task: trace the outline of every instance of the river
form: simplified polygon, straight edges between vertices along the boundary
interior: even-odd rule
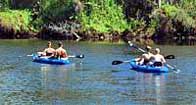
[[[182,71],[178,73],[172,71],[165,74],[156,74],[137,72],[129,69],[129,64],[111,65],[112,61],[117,60],[128,60],[138,55],[134,54],[130,54],[130,48],[128,45],[120,43],[106,43],[84,42],[64,42],[64,46],[69,54],[85,54],[85,59],[71,58],[72,65],[49,65],[32,62],[32,58],[25,55],[31,54],[37,51],[41,51],[46,45],[48,41],[34,40],[0,40],[0,105],[32,105],[38,105],[143,105],[141,104],[150,105],[194,105],[196,101],[196,46],[184,46],[162,45],[156,45],[152,47],[160,47],[162,52],[165,54],[174,54],[177,58],[172,60],[166,60],[170,65],[175,66]],[[51,41],[56,44],[58,41]]]

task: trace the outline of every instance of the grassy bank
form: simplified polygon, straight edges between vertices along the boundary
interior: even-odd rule
[[[30,31],[35,31],[33,27],[32,26],[31,19],[32,21],[31,15],[32,15],[30,11],[28,10],[12,10],[8,9],[4,11],[1,11],[0,14],[0,22],[1,26],[9,29],[12,29],[18,32],[23,31],[27,32]]]
[[[23,10],[17,8],[17,4],[9,4],[11,0],[3,0],[4,2],[2,4],[3,8],[0,12],[0,26],[6,29],[14,30],[15,33],[20,32],[39,32],[42,27],[48,29],[46,35],[55,34],[61,32],[62,35],[72,34],[74,30],[78,35],[82,35],[87,34],[86,36],[96,36],[104,35],[110,37],[111,35],[118,36],[123,35],[127,35],[133,37],[150,37],[158,34],[164,36],[174,36],[193,35],[196,29],[196,16],[195,11],[191,12],[191,10],[196,10],[196,2],[189,0],[180,1],[175,3],[170,3],[162,2],[162,5],[160,6],[153,0],[142,1],[132,0],[103,0],[101,1],[93,0],[38,0],[36,6],[29,7]],[[49,33],[53,29],[55,33]],[[16,9],[14,10],[10,8]]]

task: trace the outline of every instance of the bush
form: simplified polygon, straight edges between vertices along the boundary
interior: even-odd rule
[[[85,9],[79,16],[79,20],[81,23],[83,27],[83,30],[87,30],[92,29],[98,31],[96,32],[105,33],[114,31],[121,32],[128,28],[129,28],[129,26],[126,21],[124,17],[123,11],[121,6],[117,5],[114,1],[115,0],[99,1],[91,0],[91,2],[87,2],[85,3],[86,5]]]
[[[184,9],[176,7],[177,6],[171,5],[163,5],[162,8],[166,14],[166,16],[167,16],[175,21],[181,22],[183,25],[190,28],[191,27],[196,27],[196,22]]]
[[[73,4],[73,1],[71,0],[41,0],[40,5],[41,11],[39,11],[41,16],[43,19],[43,20],[47,22],[48,21],[56,21],[60,19],[67,19],[73,15],[73,9],[72,11],[73,7],[72,8]]]
[[[28,31],[32,28],[30,24],[31,24],[31,19],[32,21],[31,16],[32,15],[31,12],[28,10],[6,10],[1,12],[0,13],[0,24],[4,27],[5,27],[16,30],[17,31]]]
[[[194,0],[182,0],[180,4],[180,7],[184,9],[191,17],[196,17],[196,1]]]
[[[0,3],[0,10],[3,10],[10,7],[10,0],[1,0]]]

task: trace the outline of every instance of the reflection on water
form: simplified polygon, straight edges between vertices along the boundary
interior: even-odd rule
[[[147,100],[147,102],[155,101],[157,105],[160,105],[161,103],[161,96],[165,95],[164,94],[164,83],[165,75],[154,75],[149,73],[145,74],[138,73],[136,76],[137,79],[135,80],[138,80],[138,85],[139,83],[142,87],[138,92],[138,93],[141,92],[144,94],[140,96],[143,97],[141,100],[144,100],[144,104]]]
[[[121,74],[123,73],[115,73],[115,76],[116,78],[123,77],[128,79],[123,79],[124,81],[123,83],[121,79],[121,81],[120,84],[125,83],[127,83],[126,85],[124,84],[124,89],[122,88],[118,91],[124,96],[128,98],[126,99],[132,102],[133,101],[137,102],[134,104],[143,104],[147,105],[149,104],[164,105],[165,101],[165,97],[167,97],[165,93],[167,93],[166,88],[166,82],[168,78],[168,75],[166,74],[155,74],[147,73],[135,72],[137,73],[132,73],[133,77],[132,76],[130,77],[131,74],[129,73]],[[130,86],[133,88],[126,88],[127,86],[130,87]],[[127,74],[129,75],[126,75]]]
[[[44,103],[53,104],[63,104],[65,99],[70,96],[73,95],[75,95],[76,94],[72,93],[71,88],[69,85],[72,77],[71,76],[73,71],[71,70],[75,70],[75,64],[65,65],[50,65],[45,64],[41,65],[41,83],[42,91],[41,91],[43,96],[44,102]]]

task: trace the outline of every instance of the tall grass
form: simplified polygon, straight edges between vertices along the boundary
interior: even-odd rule
[[[0,24],[5,27],[12,29],[14,29],[16,31],[30,31],[32,29],[31,24],[31,19],[32,21],[31,16],[32,15],[31,12],[28,10],[7,10],[0,12]]]

